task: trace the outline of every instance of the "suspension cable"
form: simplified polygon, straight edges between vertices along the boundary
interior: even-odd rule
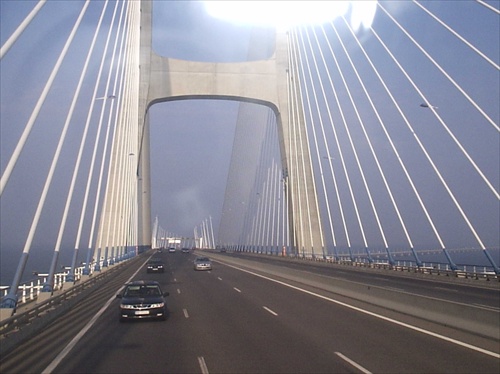
[[[0,49],[0,61],[4,56],[10,49],[34,18],[46,2],[48,0],[40,0],[28,15],[4,44]]]
[[[482,109],[461,87],[429,54],[409,33],[405,28],[401,26],[391,14],[378,2],[376,3],[398,27],[414,44],[434,65],[462,94],[484,117],[498,132],[500,132],[500,128]],[[432,107],[429,108],[433,109]]]
[[[480,56],[490,64],[500,71],[500,66],[483,53],[458,33],[439,18],[415,0],[412,1],[423,10],[436,21],[444,27],[449,31],[456,37],[459,39]]]
[[[0,179],[0,196],[1,196],[5,187],[16,164],[27,140],[35,122],[58,72],[72,42],[87,8],[90,0],[86,0],[84,7],[67,40],[63,48],[44,88],[27,123],[10,159]]]

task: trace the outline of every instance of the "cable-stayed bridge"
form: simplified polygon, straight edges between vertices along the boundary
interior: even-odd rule
[[[9,315],[26,300],[17,291],[38,272],[45,275],[36,287],[40,302],[160,246],[221,249],[244,256],[249,253],[348,264],[380,265],[389,268],[436,269],[456,275],[472,269],[483,278],[499,279],[499,85],[499,3],[478,1],[449,4],[442,2],[373,2],[365,8],[350,6],[327,22],[278,29],[266,26],[228,26],[211,41],[204,35],[189,35],[201,25],[190,18],[178,22],[183,6],[147,2],[74,2],[2,4],[2,118],[1,197],[2,311]],[[199,50],[213,50],[201,57]]]
[[[498,38],[494,37],[498,19],[496,10],[483,1],[463,5],[465,15],[469,8],[476,18],[483,14],[486,24],[476,31],[472,19],[465,28],[461,19],[447,21],[444,5],[437,7],[442,16],[417,2],[398,6],[382,3],[371,8],[373,24],[355,25],[356,9],[318,27],[291,28],[285,36],[290,123],[277,126],[276,111],[251,103],[240,103],[223,201],[219,217],[192,217],[193,234],[165,228],[172,236],[195,237],[212,247],[219,245],[241,250],[298,255],[307,256],[372,260],[382,252],[391,265],[399,258],[422,266],[426,259],[418,253],[442,252],[442,258],[428,261],[448,263],[452,270],[457,268],[454,250],[477,252],[477,262],[499,272],[492,253],[498,257],[498,84]],[[34,21],[42,17],[47,7],[41,2],[31,11],[27,5],[16,14],[20,21],[2,34],[3,113],[2,180],[2,251],[12,253],[24,246],[10,238],[12,230],[26,233],[23,256],[33,253],[44,219],[53,223],[55,208],[61,223],[52,244],[44,237],[43,244],[55,247],[53,260],[56,264],[63,237],[73,235],[75,239],[71,270],[79,260],[85,262],[90,270],[92,258],[104,258],[104,265],[117,254],[107,252],[118,246],[124,254],[134,248],[150,245],[149,201],[137,198],[140,187],[147,196],[140,172],[146,133],[137,123],[131,100],[139,100],[139,76],[138,53],[140,35],[132,4],[79,4],[64,10],[75,17],[75,23],[67,25],[67,40],[58,34],[59,54],[53,66],[45,66],[47,81],[38,84],[40,95],[36,98],[33,87],[17,87],[16,99],[9,99],[7,87],[17,81],[20,71],[15,49],[30,39]],[[270,59],[276,38],[274,31],[261,27],[250,34],[247,56],[257,60]],[[66,94],[66,114],[57,122],[44,106],[55,105],[62,111],[61,97],[51,93],[64,82],[75,90],[73,95]],[[102,236],[107,216],[103,204],[120,206],[120,220]],[[31,194],[29,198],[16,189],[16,177],[25,187],[35,174],[31,167],[48,172],[22,191]],[[203,98],[196,86],[189,97],[190,88],[168,100]],[[23,106],[24,117],[18,114],[20,100],[30,91],[32,112]],[[33,202],[22,209],[22,222],[9,212],[22,201]],[[406,17],[418,16],[418,27],[402,24]],[[113,178],[119,179],[120,191],[108,194]],[[61,202],[51,209],[50,195],[57,193]],[[42,142],[47,145],[47,159],[36,150]],[[117,166],[110,164],[114,152],[121,152]],[[118,132],[122,123],[128,123],[125,136]],[[309,164],[315,179],[304,177]],[[171,165],[184,156],[172,154]],[[63,184],[68,191],[51,192]],[[314,230],[316,237],[301,245]],[[92,21],[96,28],[92,34],[87,29]],[[228,98],[212,93],[205,98]],[[48,33],[45,44],[55,44]],[[68,216],[73,216],[73,228],[69,227]],[[293,186],[295,198],[287,198]],[[88,52],[82,53],[82,45],[88,46]],[[197,148],[189,143],[183,147]]]

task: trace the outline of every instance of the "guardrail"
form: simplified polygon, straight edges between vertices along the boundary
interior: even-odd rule
[[[24,283],[18,286],[18,306],[35,300],[41,292],[44,284],[47,283],[49,274],[36,273],[37,278]],[[62,272],[54,274],[54,291],[61,289],[66,281],[66,279],[69,273],[67,272]],[[80,280],[83,273],[84,266],[75,269],[75,281]],[[1,294],[1,298],[7,295],[10,289],[10,286],[0,286]]]
[[[452,270],[448,264],[441,264],[425,263],[421,266],[417,266],[414,264],[403,261],[398,261],[393,265],[386,262],[374,262],[370,263],[366,261],[354,260],[356,261],[346,260],[321,259],[320,261],[330,262],[340,264],[377,269],[384,269],[412,273],[442,275],[450,277],[473,279],[483,279],[488,281],[495,280],[500,281],[500,277],[493,271],[489,271],[487,267],[479,267],[471,265],[463,265],[457,270]]]
[[[30,280],[19,285],[17,294],[18,298],[18,307],[37,299],[41,292],[43,287],[48,281],[49,273],[34,273],[38,278]],[[66,282],[70,268],[65,268],[65,271],[54,274],[54,284],[53,291],[61,290]],[[74,281],[77,282],[82,278],[85,267],[83,264],[82,266],[75,268]],[[10,290],[10,286],[0,286],[0,295],[2,298],[6,296]],[[96,262],[90,264],[89,268],[91,276],[94,272]],[[104,259],[99,262],[99,268],[103,270],[104,263]],[[115,259],[116,263],[120,263]],[[119,262],[127,260],[123,259]]]
[[[309,255],[307,253],[295,255],[279,253],[275,251],[236,251],[229,249],[225,249],[224,252],[240,252],[248,254],[263,255],[299,260],[343,265],[376,269],[381,269],[405,272],[409,273],[435,275],[479,280],[494,281],[500,282],[500,276],[495,273],[491,267],[484,266],[464,265],[457,265],[458,270],[452,270],[448,264],[436,263],[428,263],[424,262],[421,266],[417,266],[415,262],[407,261],[398,261],[393,265],[383,261],[378,260],[370,262],[365,258],[356,258],[352,260],[348,257],[341,257],[337,260],[332,256],[321,257]]]

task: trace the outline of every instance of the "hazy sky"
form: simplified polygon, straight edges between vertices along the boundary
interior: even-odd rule
[[[156,105],[151,109],[152,191],[152,216],[158,215],[163,228],[180,235],[192,235],[193,228],[211,215],[217,232],[221,211],[238,108],[238,103],[217,101],[185,102]],[[88,44],[100,7],[94,2],[89,11],[63,65],[30,136],[26,148],[0,201],[1,215],[0,240],[2,285],[15,267],[24,244],[71,97],[68,87],[73,87],[82,67],[80,46]],[[1,61],[0,102],[0,163],[3,170],[39,96],[84,1],[49,1],[18,42]],[[207,15],[202,3],[186,1],[159,1],[154,4],[154,49],[160,54],[183,59],[206,61],[240,61],[246,58],[251,28],[215,19]],[[377,11],[373,25],[385,41],[398,51],[398,56],[418,79],[418,84],[433,100],[446,120],[462,131],[460,136],[493,182],[497,192],[499,187],[499,135],[471,114],[470,106],[454,93],[449,84],[442,84],[442,76],[418,55],[393,28],[386,27],[387,17]],[[484,187],[474,181],[468,166],[453,157],[446,157],[451,148],[437,141],[443,130],[426,131],[437,124],[430,111],[419,107],[421,100],[407,84],[399,84],[401,74],[396,72],[387,54],[382,54],[370,33],[360,33],[368,53],[379,56],[378,65],[390,85],[395,88],[409,116],[418,119],[417,132],[433,149],[447,175],[454,182],[466,207],[481,228],[489,246],[498,249],[498,200],[476,198],[484,193]],[[488,112],[498,125],[499,119],[498,72],[460,52],[463,48],[436,23],[428,23],[429,16],[408,2],[388,2],[384,5],[402,20],[409,29],[447,69]],[[474,1],[442,2],[421,2],[449,23],[498,64],[499,60],[499,16]],[[55,179],[60,182],[50,190],[31,252],[31,268],[47,266],[49,256],[42,254],[53,250],[64,201],[69,182],[67,176],[73,164],[73,149],[78,146],[81,135],[81,123],[76,123],[62,152],[67,161],[57,168]],[[0,36],[2,45],[37,2],[0,0]],[[447,214],[454,209],[449,204],[435,214],[443,220],[442,229],[447,232],[450,246],[475,246],[474,241],[463,229],[456,233],[455,218]],[[432,184],[427,171],[415,168],[415,174],[430,182],[422,187],[431,206],[438,206],[447,197]],[[62,248],[73,249],[78,213],[72,213]],[[395,108],[388,108],[386,114],[395,129],[401,125]],[[408,149],[415,148],[410,133],[397,140]],[[382,87],[378,85],[372,89],[380,94],[379,108],[385,107]],[[86,116],[84,109],[77,109],[76,117],[82,123]],[[420,212],[412,220],[419,222],[423,219]],[[408,158],[408,162],[418,164],[423,161]],[[497,10],[499,1],[489,1]],[[86,82],[85,90],[92,90],[91,83]],[[425,238],[429,231],[416,232]],[[82,178],[79,182],[80,192],[85,182]],[[361,98],[361,88],[354,90]],[[86,251],[85,241],[80,247]],[[395,188],[406,188],[395,183]]]

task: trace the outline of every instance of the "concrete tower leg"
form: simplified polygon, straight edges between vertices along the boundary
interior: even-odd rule
[[[147,114],[146,114],[140,141],[141,147],[140,146],[141,151],[139,163],[138,178],[138,205],[139,209],[138,226],[138,249],[139,253],[149,250],[152,246],[151,212],[151,188],[150,165],[150,135],[149,118]]]

